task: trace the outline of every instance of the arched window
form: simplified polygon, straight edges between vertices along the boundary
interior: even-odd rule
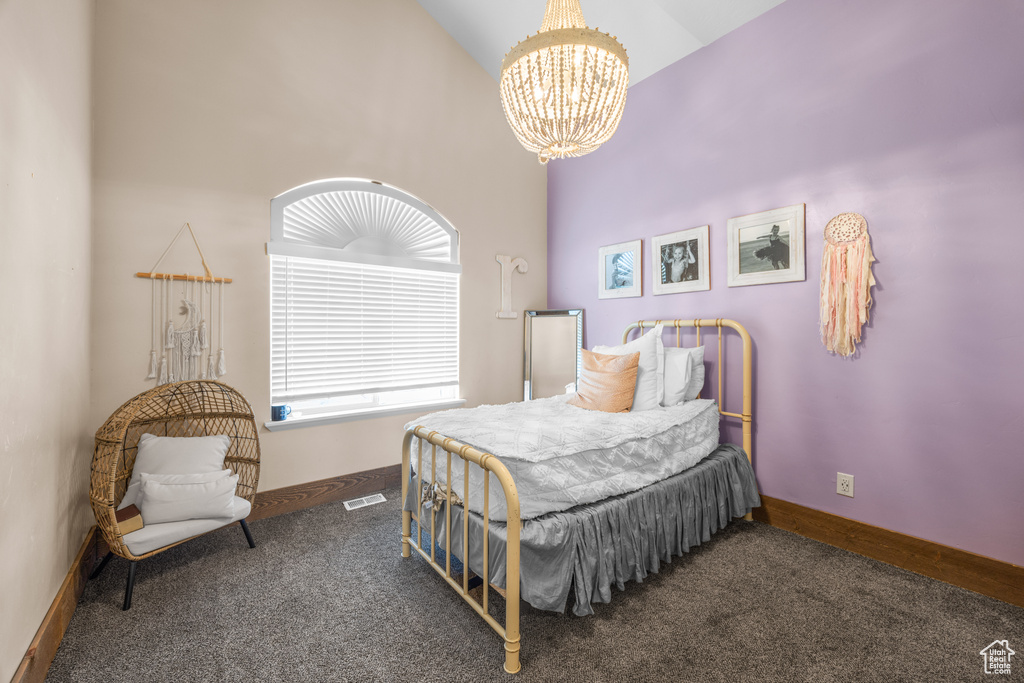
[[[332,179],[309,183],[284,193],[271,201],[271,240],[266,247],[271,259],[271,398],[273,403],[287,403],[306,420],[331,414],[373,414],[458,399],[458,356],[459,254],[458,233],[447,220],[423,201],[397,188],[374,181],[359,179]]]

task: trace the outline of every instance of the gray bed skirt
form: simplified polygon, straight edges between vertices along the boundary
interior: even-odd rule
[[[593,614],[592,603],[609,603],[613,584],[621,590],[629,579],[641,582],[650,574],[658,572],[662,562],[671,563],[671,559],[706,541],[732,520],[761,505],[753,472],[742,449],[732,444],[722,444],[706,458],[686,471],[636,491],[562,512],[552,513],[522,522],[520,576],[521,598],[538,609],[564,612],[572,590],[574,599],[573,613],[579,616]],[[492,521],[489,525],[489,579],[491,584],[505,587],[505,553],[506,525]],[[469,567],[475,574],[482,575],[482,516],[470,512],[469,517]],[[452,555],[463,559],[463,508],[452,505]],[[446,546],[444,502],[434,510],[438,546]],[[428,536],[431,505],[427,500],[421,510],[424,527],[421,537]],[[416,510],[414,486],[410,485],[405,510]]]

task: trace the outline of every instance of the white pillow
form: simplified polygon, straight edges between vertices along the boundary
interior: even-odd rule
[[[705,346],[691,348],[684,348],[668,347],[664,348],[665,356],[665,375],[664,380],[665,394],[663,405],[668,406],[676,405],[682,402],[695,399],[702,389],[705,378],[705,371],[703,362]]]
[[[141,435],[129,485],[120,507],[137,502],[140,494],[139,486],[141,473],[158,474],[198,474],[222,471],[224,467],[224,459],[230,445],[230,437],[223,435],[196,437],[162,437],[147,433]]]
[[[141,485],[148,481],[166,485],[201,484],[215,482],[232,476],[232,470],[226,468],[218,471],[199,474],[159,474],[141,473],[140,484]]]
[[[196,519],[230,518],[233,514],[233,499],[239,475],[232,475],[230,470],[226,469],[219,472],[194,475],[185,474],[165,475],[142,473],[141,478],[141,493],[139,507],[145,525]]]
[[[625,355],[639,352],[640,354],[634,399],[630,412],[649,410],[660,407],[664,392],[664,347],[662,339],[663,325],[659,324],[657,326],[639,338],[622,345],[613,347],[605,346],[594,346],[591,352],[612,355]]]

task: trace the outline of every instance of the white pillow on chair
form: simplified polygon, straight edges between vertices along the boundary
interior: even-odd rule
[[[133,503],[137,504],[140,493],[141,473],[156,474],[202,474],[222,471],[224,467],[224,459],[231,443],[230,436],[220,435],[197,437],[162,437],[147,433],[140,436],[132,477],[120,507]]]
[[[199,474],[141,474],[140,499],[138,505],[145,525],[196,519],[230,518],[233,513],[233,499],[239,475],[232,475],[228,468],[218,472]]]
[[[630,412],[634,412],[654,409],[660,407],[664,394],[664,348],[662,340],[663,325],[660,324],[639,338],[622,345],[613,347],[605,346],[594,346],[592,353],[611,355],[626,355],[639,352],[640,356],[633,402]]]

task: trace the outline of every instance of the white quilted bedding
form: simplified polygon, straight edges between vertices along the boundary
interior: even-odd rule
[[[587,410],[567,404],[565,395],[553,398],[432,413],[408,424],[407,429],[418,424],[498,457],[508,468],[517,486],[523,520],[632,491],[687,469],[711,453],[719,441],[719,414],[713,400],[695,400],[671,407],[633,413],[613,414]],[[482,514],[483,470],[471,464],[469,509]],[[490,479],[490,519],[502,521],[506,518],[505,501],[495,476]],[[453,455],[453,492],[463,496],[463,461]],[[445,481],[446,464],[445,453],[438,448],[437,481]],[[423,449],[424,480],[431,478],[430,447]],[[413,439],[412,466],[417,466],[420,441]]]

